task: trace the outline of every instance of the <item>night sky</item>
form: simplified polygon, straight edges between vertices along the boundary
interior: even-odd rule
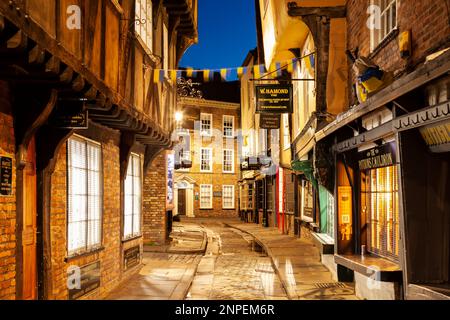
[[[224,1],[210,0],[199,0],[199,43],[190,47],[182,58],[180,65],[182,67],[191,67],[201,69],[213,69],[237,67],[242,64],[249,50],[255,48],[257,40],[256,31],[254,0],[228,0]]]

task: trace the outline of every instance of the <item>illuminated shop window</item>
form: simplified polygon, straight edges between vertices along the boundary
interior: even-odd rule
[[[140,155],[132,154],[129,161],[126,179],[125,180],[125,191],[124,214],[124,239],[139,236],[141,233],[141,196],[142,192],[141,187],[142,183],[141,174],[141,160]]]
[[[67,148],[67,199],[68,203],[67,226],[67,238],[68,254],[73,255],[97,249],[101,244],[102,220],[102,198],[101,149],[101,145],[95,142],[76,136],[68,139]]]
[[[368,226],[368,250],[372,253],[397,260],[399,253],[399,206],[398,193],[397,170],[395,166],[388,167],[371,170],[365,172],[362,177],[362,213],[365,214]]]

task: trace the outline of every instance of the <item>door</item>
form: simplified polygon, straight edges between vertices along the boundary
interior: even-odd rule
[[[23,170],[23,196],[22,201],[23,211],[22,248],[23,276],[22,295],[22,299],[27,300],[33,300],[37,298],[37,274],[36,251],[36,233],[37,229],[36,220],[37,215],[36,208],[36,167],[35,142],[32,138],[27,151],[27,158],[25,166]]]
[[[186,189],[178,189],[178,215],[186,215]]]

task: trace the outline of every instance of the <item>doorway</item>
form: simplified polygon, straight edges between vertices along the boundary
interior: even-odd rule
[[[186,216],[186,189],[178,189],[178,215]]]

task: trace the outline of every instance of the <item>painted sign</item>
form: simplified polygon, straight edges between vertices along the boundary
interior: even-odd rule
[[[83,110],[79,107],[71,107],[66,108],[60,107],[56,109],[51,121],[53,125],[59,128],[76,129],[88,129],[88,121],[89,119],[88,110]]]
[[[80,268],[80,275],[81,277],[80,282],[80,288],[69,289],[69,300],[75,300],[100,287],[100,261],[95,262]]]
[[[281,118],[281,114],[280,114],[261,113],[260,116],[260,128],[263,129],[278,129],[280,128]]]
[[[13,161],[12,157],[0,156],[0,196],[8,196],[12,195],[12,169]]]
[[[128,269],[136,266],[139,265],[140,261],[140,248],[139,246],[135,246],[124,251],[124,266],[125,270],[129,270]]]
[[[359,169],[362,171],[395,165],[396,161],[396,152],[394,143],[390,143],[382,146],[371,149],[360,153],[358,162],[359,164]]]
[[[292,85],[272,85],[260,85],[256,86],[256,113],[293,113],[293,89]]]

